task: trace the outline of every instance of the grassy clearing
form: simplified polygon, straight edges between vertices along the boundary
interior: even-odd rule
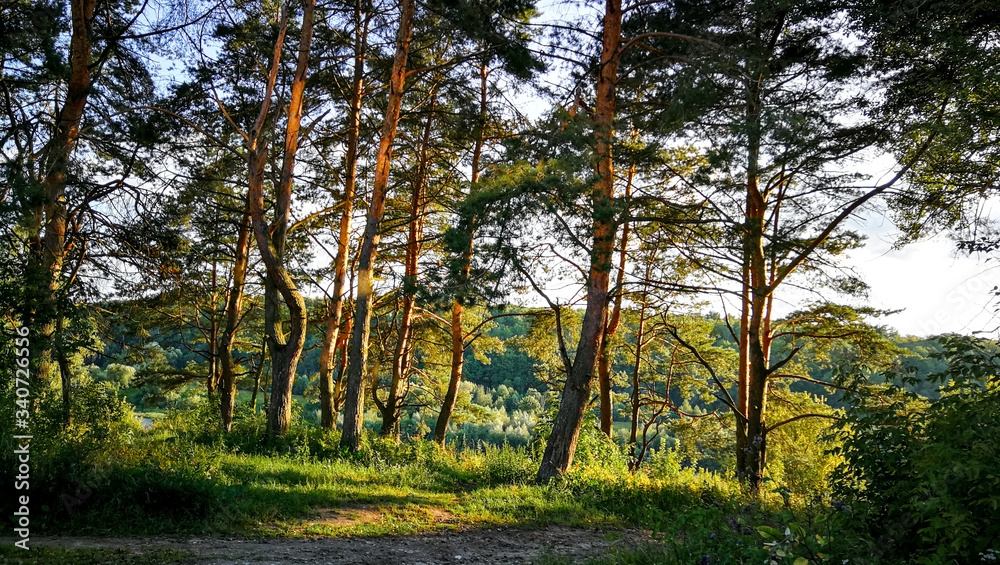
[[[605,440],[591,438],[582,443],[573,472],[559,481],[541,487],[532,481],[539,461],[533,449],[483,445],[461,451],[442,449],[426,441],[390,442],[370,438],[357,455],[339,452],[337,435],[303,424],[280,441],[264,447],[260,427],[246,419],[239,430],[226,434],[197,425],[199,414],[169,414],[144,433],[129,415],[117,426],[75,428],[33,449],[32,534],[119,536],[192,535],[231,535],[260,537],[379,536],[498,526],[533,528],[555,525],[648,530],[660,541],[646,548],[605,555],[599,563],[669,563],[760,564],[772,559],[778,564],[836,562],[865,563],[866,547],[844,522],[829,521],[830,505],[771,495],[754,502],[743,495],[734,480],[684,467],[668,452],[659,454],[642,473],[628,473],[621,451]],[[765,549],[760,527],[794,532]],[[127,563],[136,558],[127,552],[109,557],[107,563]],[[169,554],[161,560],[143,556],[144,563],[171,563]],[[82,563],[68,558],[52,562]]]
[[[557,486],[536,486],[528,482],[533,461],[526,451],[508,448],[486,453],[453,454],[422,443],[369,452],[358,457],[329,458],[235,453],[219,447],[194,445],[147,438],[100,466],[82,469],[88,496],[78,498],[70,513],[58,505],[48,505],[39,521],[43,533],[117,536],[186,533],[215,533],[259,536],[366,535],[404,534],[487,525],[625,525],[619,516],[578,499],[570,489]]]

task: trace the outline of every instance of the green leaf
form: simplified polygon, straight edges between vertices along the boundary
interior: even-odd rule
[[[761,526],[757,528],[759,534],[766,539],[779,539],[783,538],[783,537],[780,531],[774,528],[766,526]]]

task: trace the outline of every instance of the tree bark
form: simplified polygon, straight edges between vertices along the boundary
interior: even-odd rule
[[[349,348],[349,340],[352,327],[352,318],[348,317],[345,321],[343,331],[340,333],[336,347],[340,352],[339,362],[337,370],[337,376],[333,383],[332,398],[334,425],[343,403],[344,395],[344,387],[347,368]]]
[[[362,102],[364,90],[364,70],[366,58],[368,33],[372,13],[364,10],[360,1],[356,8],[357,33],[355,37],[354,54],[353,85],[348,120],[348,136],[345,160],[345,184],[337,252],[334,262],[334,279],[333,302],[320,357],[320,380],[321,428],[335,430],[337,421],[336,392],[332,377],[333,348],[339,341],[339,332],[342,324],[346,273],[349,248],[351,218],[355,196]]]
[[[746,418],[744,433],[737,426],[737,475],[746,485],[753,495],[759,494],[766,455],[766,395],[768,372],[767,360],[769,356],[763,349],[769,341],[765,316],[766,305],[772,290],[767,274],[764,246],[765,215],[767,206],[766,197],[760,190],[758,179],[761,132],[760,114],[761,96],[761,78],[755,77],[748,85],[747,97],[748,155],[746,188],[747,196],[743,249],[744,257],[744,279],[748,284],[743,306],[746,329],[745,338],[741,337],[741,347],[745,344],[746,350],[741,349],[741,361],[745,358],[745,379],[740,380],[739,397]]]
[[[225,431],[231,431],[236,397],[236,367],[233,357],[233,347],[241,316],[250,242],[250,214],[247,208],[241,221],[235,251],[231,289],[227,299],[225,327],[222,333],[220,348],[221,379],[220,412],[222,425]]]
[[[632,445],[633,460],[636,456],[636,449],[638,426],[641,404],[640,380],[641,358],[643,344],[645,337],[646,305],[644,301],[640,309],[640,314],[638,326],[636,334],[636,345],[634,361],[632,369],[631,414],[631,420],[629,441]]]
[[[216,394],[219,387],[220,379],[219,336],[219,322],[217,316],[218,293],[217,260],[213,259],[212,264],[212,291],[210,295],[210,315],[208,333],[206,338],[208,362],[208,368],[206,382],[207,397],[210,403],[214,403]],[[194,311],[199,312],[200,308],[196,306]]]
[[[426,182],[430,141],[434,115],[435,97],[432,93],[428,106],[428,113],[418,157],[418,171],[412,185],[410,215],[405,256],[403,291],[403,306],[397,333],[397,341],[394,350],[392,378],[387,399],[382,410],[383,419],[381,433],[382,437],[392,437],[398,440],[399,434],[399,421],[404,397],[403,386],[408,378],[412,349],[412,341],[417,278],[419,274],[418,263],[423,232],[424,189]]]
[[[249,187],[248,200],[253,231],[267,275],[265,282],[265,328],[272,361],[272,380],[267,426],[267,438],[284,435],[290,427],[292,385],[298,360],[304,344],[307,316],[304,300],[284,265],[284,250],[289,218],[294,164],[297,150],[305,85],[313,26],[315,0],[305,0],[296,68],[290,96],[281,174],[276,191],[274,224],[269,226],[265,221],[263,192],[264,172],[268,156],[267,144],[262,135],[262,129],[270,108],[274,85],[280,64],[282,47],[287,23],[287,6],[283,5],[273,60],[262,105],[249,142]],[[279,318],[278,295],[289,310],[289,335],[285,337]]]
[[[380,237],[380,224],[384,212],[392,154],[392,149],[401,108],[415,4],[414,0],[402,0],[396,50],[390,82],[388,105],[382,129],[377,157],[371,204],[368,211],[363,239],[358,262],[358,288],[355,309],[353,332],[350,351],[346,389],[344,423],[340,446],[354,452],[358,450],[364,410],[363,378],[366,366],[374,287],[373,282],[375,254]]]
[[[619,262],[615,287],[616,291],[614,304],[611,316],[602,338],[598,369],[598,375],[600,406],[600,422],[602,432],[610,438],[612,433],[613,413],[613,406],[611,390],[611,374],[612,356],[609,352],[610,343],[616,334],[620,324],[624,291],[623,285],[627,254],[627,248],[630,232],[630,224],[626,221],[623,226],[619,249]],[[631,196],[631,188],[635,170],[634,164],[629,170],[625,193],[626,200]]]
[[[463,323],[464,309],[464,298],[462,293],[471,273],[471,264],[474,242],[474,234],[470,232],[468,245],[463,255],[458,293],[453,301],[450,330],[452,343],[451,352],[451,366],[448,387],[435,427],[434,440],[437,444],[444,446],[448,425],[456,404],[459,387],[463,376],[465,347]],[[482,151],[485,144],[485,133],[488,114],[488,61],[484,61],[480,67],[480,113],[471,166],[471,184],[475,185],[480,177]]]
[[[40,276],[34,282],[39,286],[34,298],[40,302],[36,307],[34,322],[41,324],[40,336],[31,342],[38,347],[32,356],[39,361],[37,376],[41,381],[51,381],[59,370],[63,391],[62,395],[66,422],[70,422],[70,401],[69,384],[68,364],[60,362],[61,353],[52,350],[62,344],[60,335],[62,310],[59,304],[60,282],[66,249],[67,205],[66,198],[67,177],[70,157],[79,137],[81,124],[91,88],[92,28],[96,0],[71,0],[70,76],[67,84],[66,97],[56,119],[54,130],[46,148],[41,180],[44,197],[39,228],[44,231],[38,236],[41,268]]]
[[[607,317],[608,291],[615,233],[613,206],[614,175],[612,157],[612,130],[615,107],[615,98],[621,36],[621,0],[607,0],[603,28],[603,45],[595,111],[595,154],[599,176],[592,192],[592,215],[593,248],[587,287],[587,304],[581,327],[579,342],[573,364],[567,377],[560,404],[536,479],[540,483],[545,483],[567,471],[571,465],[587,405],[590,399],[590,392]]]

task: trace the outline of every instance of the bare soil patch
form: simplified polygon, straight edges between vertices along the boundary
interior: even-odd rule
[[[375,522],[383,516],[382,511],[372,505],[364,504],[333,508],[319,508],[316,517],[308,521],[313,524],[335,527],[343,527],[352,526],[361,523]]]

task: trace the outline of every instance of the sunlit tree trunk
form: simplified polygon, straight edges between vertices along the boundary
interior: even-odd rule
[[[251,135],[248,149],[250,178],[248,203],[251,214],[251,224],[267,277],[265,281],[265,326],[272,365],[270,404],[268,410],[267,433],[268,438],[288,433],[291,417],[291,390],[297,364],[304,344],[307,316],[304,300],[284,265],[284,254],[290,209],[294,165],[297,150],[305,83],[308,66],[315,0],[305,0],[297,61],[289,101],[281,174],[275,191],[274,222],[269,226],[264,217],[264,173],[268,156],[267,143],[261,131],[269,111],[275,82],[280,64],[282,48],[287,22],[287,6],[283,6],[278,36],[261,110]],[[285,337],[280,319],[278,296],[289,310],[289,334]]]
[[[380,407],[382,414],[381,436],[399,438],[399,421],[404,397],[404,385],[408,377],[412,352],[413,325],[418,272],[418,262],[423,234],[424,187],[426,183],[429,150],[434,114],[435,98],[432,94],[428,107],[428,114],[419,151],[417,175],[412,184],[410,215],[405,256],[403,287],[403,303],[394,351],[391,381],[386,402]]]
[[[362,101],[364,89],[364,71],[367,48],[368,30],[372,13],[363,11],[360,1],[356,9],[357,33],[355,38],[354,55],[353,86],[349,108],[347,149],[345,159],[345,186],[342,208],[337,252],[334,263],[334,278],[333,301],[320,356],[320,384],[321,426],[325,429],[335,429],[337,420],[337,388],[332,379],[332,354],[335,346],[339,341],[339,332],[342,324],[346,274],[349,246],[351,218],[356,190],[356,184]]]
[[[620,0],[607,0],[603,26],[603,43],[595,109],[595,154],[599,176],[592,192],[592,218],[593,248],[587,286],[587,302],[574,361],[567,377],[560,404],[536,479],[542,484],[566,472],[572,462],[584,416],[590,397],[591,386],[607,318],[608,292],[615,234],[613,193],[614,179],[612,156],[612,128],[614,116],[618,62],[620,53],[622,12]]]
[[[69,73],[64,100],[56,118],[52,135],[45,149],[41,182],[44,196],[42,205],[36,216],[41,233],[35,238],[38,244],[35,248],[40,254],[41,271],[31,280],[38,288],[34,296],[36,310],[32,321],[41,325],[39,337],[30,341],[36,348],[32,355],[39,362],[37,377],[45,382],[50,382],[58,371],[61,376],[62,396],[65,422],[70,421],[70,377],[60,344],[62,324],[59,304],[60,284],[66,248],[67,212],[67,176],[70,157],[79,137],[81,124],[91,87],[92,31],[96,0],[71,0],[70,5],[72,30],[70,40]]]
[[[367,363],[367,354],[374,289],[373,279],[375,254],[380,237],[380,226],[385,207],[393,145],[401,108],[414,11],[414,0],[403,0],[401,4],[400,24],[398,30],[396,51],[391,74],[388,104],[381,134],[375,169],[371,203],[368,210],[364,235],[358,261],[358,285],[346,387],[344,422],[340,446],[353,452],[358,449],[364,409],[363,380]]]
[[[624,291],[623,285],[627,254],[627,249],[630,232],[630,224],[626,221],[623,226],[621,239],[619,245],[619,261],[615,287],[616,291],[614,304],[610,318],[602,338],[598,369],[598,375],[600,406],[600,419],[601,429],[604,434],[611,438],[613,417],[613,409],[611,376],[613,356],[609,351],[610,343],[616,334],[620,324]],[[634,164],[629,170],[625,191],[625,199],[631,197],[631,189],[635,171]]]
[[[227,431],[231,431],[236,397],[236,367],[233,356],[233,347],[241,316],[250,244],[250,216],[247,210],[241,221],[235,251],[231,285],[227,299],[225,327],[222,332],[219,354],[221,367],[220,411],[223,428]],[[254,399],[257,397],[254,390]]]
[[[761,132],[760,95],[761,81],[755,77],[748,85],[747,99],[748,155],[746,187],[747,197],[743,247],[745,273],[743,279],[749,283],[743,306],[746,328],[745,338],[741,338],[741,345],[745,344],[746,350],[741,350],[741,357],[746,359],[746,378],[740,382],[739,397],[745,417],[745,433],[737,435],[737,474],[753,494],[759,493],[766,457],[766,397],[768,370],[767,360],[769,356],[765,349],[769,344],[768,328],[769,322],[766,318],[766,306],[772,291],[764,251],[765,218],[767,207],[766,197],[760,189],[758,177]]]

